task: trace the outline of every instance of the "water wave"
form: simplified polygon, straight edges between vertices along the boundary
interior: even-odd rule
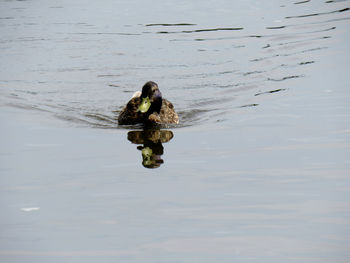
[[[0,79],[2,105],[46,112],[61,119],[80,125],[104,128],[118,128],[117,119],[119,112],[135,91],[139,90],[146,81],[151,80],[158,82],[163,95],[173,103],[180,117],[181,127],[226,121],[222,116],[234,115],[237,110],[248,110],[253,107],[262,108],[268,97],[278,97],[280,93],[286,94],[299,81],[308,76],[306,68],[315,66],[322,58],[326,51],[332,48],[332,42],[343,33],[340,29],[347,25],[349,20],[347,1],[332,1],[324,2],[311,12],[305,12],[304,6],[311,5],[312,1],[298,1],[290,4],[287,11],[280,6],[283,16],[278,15],[269,22],[261,20],[261,24],[252,23],[250,18],[243,18],[231,23],[222,23],[218,20],[210,24],[194,17],[184,22],[164,21],[149,21],[149,23],[130,22],[118,27],[105,24],[95,24],[90,21],[54,21],[44,24],[41,17],[22,17],[13,11],[0,18],[0,29],[13,30],[25,27],[30,29],[32,34],[22,35],[3,34],[0,46],[5,53],[20,58],[28,56],[27,62],[3,70]],[[52,7],[53,11],[61,9]]]

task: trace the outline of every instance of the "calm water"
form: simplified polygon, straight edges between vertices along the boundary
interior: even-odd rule
[[[176,1],[49,1],[0,1],[0,115],[2,135],[0,139],[0,262],[348,262],[350,255],[350,48],[350,1]],[[157,81],[164,97],[172,101],[180,117],[180,125],[162,130],[144,131],[138,127],[118,127],[116,120],[120,110],[134,93],[148,80]]]

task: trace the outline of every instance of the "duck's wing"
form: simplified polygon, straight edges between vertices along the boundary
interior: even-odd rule
[[[140,105],[141,99],[140,101],[140,97],[133,97],[127,104],[120,113],[119,117],[118,118],[118,124],[123,125],[130,125],[139,123],[142,121],[141,118],[140,112],[137,111]]]
[[[172,124],[170,123],[177,124],[179,123],[179,118],[176,112],[172,103],[166,99],[163,99],[160,114],[161,123],[165,123]]]

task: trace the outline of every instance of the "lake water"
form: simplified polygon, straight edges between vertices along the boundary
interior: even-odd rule
[[[5,1],[0,2],[0,117],[1,122],[0,155],[0,262],[306,262],[348,262],[350,254],[350,2],[345,0],[316,1],[220,1],[114,1],[110,0],[98,1]],[[179,126],[145,132],[139,127],[118,127],[117,120],[119,112],[132,95],[149,79],[157,82],[163,95],[174,104],[180,118]]]

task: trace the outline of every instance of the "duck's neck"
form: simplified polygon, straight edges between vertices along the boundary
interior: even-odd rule
[[[148,109],[149,114],[151,114],[155,112],[157,112],[159,115],[162,105],[162,98],[161,98],[159,99],[158,99],[152,102],[152,103],[149,110]]]

